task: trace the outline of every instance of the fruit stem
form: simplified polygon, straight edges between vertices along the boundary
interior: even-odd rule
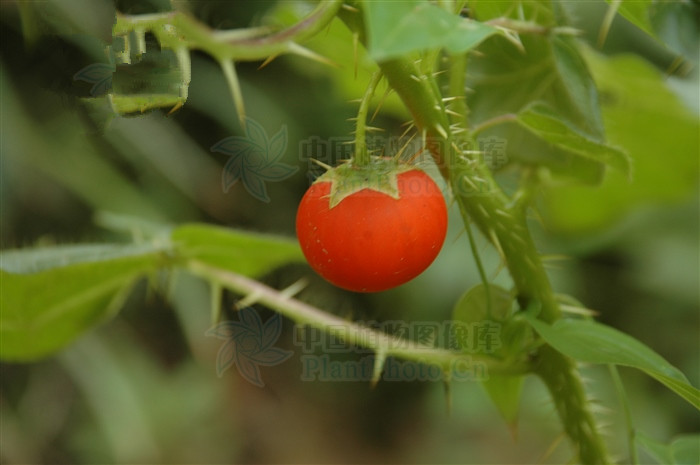
[[[371,100],[378,84],[381,79],[382,75],[381,71],[376,71],[372,76],[365,92],[361,100],[356,120],[356,125],[354,147],[353,164],[356,166],[367,166],[370,162],[370,155],[366,143],[366,120]]]

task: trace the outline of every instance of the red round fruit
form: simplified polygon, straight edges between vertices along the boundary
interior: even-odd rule
[[[394,196],[371,187],[349,188],[336,205],[330,207],[335,192],[344,188],[343,183],[350,179],[342,175],[322,177],[308,189],[299,206],[296,221],[297,236],[304,254],[312,268],[328,281],[344,289],[359,292],[376,292],[392,288],[411,280],[427,268],[437,256],[445,239],[447,226],[447,209],[440,189],[427,174],[417,168],[409,168],[382,176],[385,181],[393,176]],[[358,181],[355,174],[351,181]]]

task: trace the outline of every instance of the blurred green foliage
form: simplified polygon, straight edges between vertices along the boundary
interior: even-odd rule
[[[548,457],[541,457],[559,431],[553,408],[539,382],[529,378],[523,385],[517,437],[512,435],[477,383],[453,384],[451,416],[446,414],[443,386],[431,382],[381,383],[372,391],[364,382],[302,382],[293,325],[286,320],[278,345],[297,354],[282,365],[263,369],[264,390],[249,384],[233,370],[216,377],[217,341],[204,335],[210,324],[210,291],[204,283],[180,273],[137,283],[119,315],[55,357],[31,364],[0,364],[0,460],[4,463],[192,463],[251,462],[562,463],[571,455],[562,443]],[[110,63],[103,46],[110,42],[115,7],[110,1],[52,0],[43,3],[3,2],[0,7],[1,248],[9,249],[27,246],[137,239],[147,228],[128,228],[105,212],[141,218],[156,225],[205,222],[292,237],[296,206],[314,168],[297,146],[309,138],[347,137],[356,108],[347,101],[360,97],[374,65],[360,49],[356,73],[351,66],[352,38],[339,21],[307,45],[342,66],[332,68],[296,57],[281,56],[260,71],[256,62],[237,65],[248,114],[273,134],[286,124],[290,140],[283,162],[301,168],[291,179],[268,185],[269,204],[254,198],[238,183],[224,194],[220,178],[227,158],[208,149],[220,140],[242,132],[221,69],[206,55],[192,54],[192,80],[186,105],[174,113],[156,111],[140,116],[113,117],[106,101],[87,102],[94,84],[74,77],[93,63]],[[573,295],[600,313],[600,320],[637,337],[684,371],[694,385],[700,384],[698,272],[698,43],[678,32],[697,38],[697,4],[664,5],[664,26],[649,25],[689,61],[682,74],[666,75],[676,56],[617,15],[603,47],[594,51],[607,5],[602,2],[567,2],[566,12],[591,48],[584,58],[601,93],[602,121],[609,142],[626,150],[632,159],[632,181],[609,169],[600,186],[561,185],[554,179],[541,192],[543,226],[534,225],[543,252],[568,255],[568,261],[551,263],[556,288]],[[298,297],[331,312],[367,320],[446,320],[464,290],[479,282],[455,211],[450,233],[440,257],[425,274],[402,288],[371,296],[350,295],[315,279]],[[649,444],[670,442],[672,434],[700,431],[700,418],[683,401],[651,379],[623,370],[634,419]],[[311,8],[301,2],[197,2],[174,2],[215,28],[292,23]],[[587,368],[591,393],[613,411],[600,415],[610,426],[612,451],[624,451],[623,415],[605,368]],[[538,80],[501,82],[502,88],[480,89],[479,74],[474,74],[473,117],[485,119],[491,110],[481,105],[481,92],[503,92],[504,97],[530,92]],[[389,96],[374,124],[398,135],[408,115],[395,96]],[[280,289],[311,273],[306,266],[286,266],[261,278]],[[169,10],[169,1],[115,2],[119,11],[135,14]],[[504,288],[510,284],[495,252],[482,241],[480,245],[487,269]],[[484,50],[502,54],[507,44],[499,36],[482,43]],[[546,160],[550,153],[533,143],[522,154]],[[674,449],[657,448],[661,456],[689,450],[682,442]],[[486,16],[493,2],[470,2]],[[498,175],[506,185],[512,175],[506,168]],[[559,91],[572,84],[563,71]],[[564,104],[556,93],[549,96],[554,104]],[[233,295],[223,300],[232,309]]]

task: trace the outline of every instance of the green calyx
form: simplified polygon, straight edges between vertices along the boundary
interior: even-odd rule
[[[404,172],[419,169],[414,166],[398,163],[395,159],[374,157],[365,165],[357,165],[351,161],[329,170],[318,178],[314,183],[325,182],[330,182],[331,186],[329,198],[329,208],[333,208],[346,198],[365,189],[371,190],[385,194],[395,199],[399,199],[400,195],[398,185],[398,175]]]

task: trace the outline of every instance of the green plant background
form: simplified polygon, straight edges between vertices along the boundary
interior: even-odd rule
[[[477,383],[453,383],[449,416],[443,386],[437,383],[379,383],[372,391],[366,382],[313,383],[300,381],[299,350],[292,345],[292,323],[286,319],[278,346],[298,351],[288,362],[262,370],[265,390],[249,384],[233,369],[216,378],[216,354],[220,341],[203,335],[210,326],[209,288],[185,274],[165,275],[154,272],[122,297],[123,311],[55,356],[32,364],[3,363],[0,384],[0,460],[7,463],[193,463],[252,462],[561,463],[572,455],[564,441],[542,458],[560,432],[553,406],[538,379],[526,379],[517,431],[510,430]],[[224,195],[220,179],[226,156],[208,151],[215,142],[241,131],[220,66],[203,54],[192,54],[192,80],[186,105],[171,116],[160,110],[142,116],[109,118],[105,107],[80,105],[79,99],[89,97],[92,84],[72,79],[81,68],[104,60],[103,44],[110,41],[115,7],[110,2],[50,1],[20,18],[16,4],[3,3],[0,82],[2,190],[1,249],[40,245],[121,241],[135,232],[145,237],[165,226],[189,222],[215,223],[261,233],[292,237],[296,205],[308,184],[309,163],[295,149],[307,137],[343,137],[350,133],[357,106],[347,102],[362,95],[373,68],[361,52],[356,76],[351,67],[352,39],[339,20],[307,46],[342,65],[336,69],[297,57],[281,56],[260,71],[256,62],[237,65],[248,114],[272,134],[286,124],[290,147],[282,161],[300,168],[297,174],[281,183],[268,183],[269,204],[256,200],[239,183]],[[544,227],[533,223],[538,245],[546,253],[567,255],[568,259],[550,262],[556,290],[572,295],[600,313],[599,320],[638,338],[682,370],[694,385],[700,385],[698,272],[698,66],[684,78],[664,76],[674,56],[620,16],[614,22],[601,54],[593,50],[607,4],[585,2],[569,11],[591,48],[585,56],[601,91],[602,115],[610,142],[627,150],[633,161],[633,181],[611,170],[601,187],[550,184],[539,197]],[[455,208],[446,245],[436,263],[415,281],[390,292],[365,296],[346,294],[315,278],[300,297],[321,308],[362,319],[446,320],[463,291],[479,282]],[[699,416],[678,396],[641,373],[621,368],[635,423],[648,437],[668,444],[675,435],[700,431]],[[221,28],[291,23],[305,11],[303,3],[191,2],[191,11],[210,26]],[[588,391],[608,410],[596,414],[607,427],[612,452],[625,453],[623,415],[605,366],[584,368]],[[408,114],[392,95],[373,124],[398,133]],[[300,263],[268,271],[261,280],[280,289],[311,272]],[[166,10],[169,2],[116,2],[119,10],[135,14]],[[498,256],[483,242],[478,243],[489,272],[498,271]],[[173,76],[152,74],[166,89]],[[508,287],[506,272],[501,270],[494,281]],[[250,245],[253,258],[266,247]],[[223,302],[230,308],[234,298],[227,294]],[[499,85],[520,86],[516,79]],[[133,216],[147,220],[134,226]]]

